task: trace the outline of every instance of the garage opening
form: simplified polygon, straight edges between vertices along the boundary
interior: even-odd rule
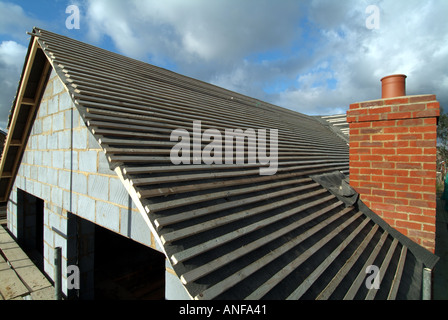
[[[163,300],[165,297],[165,257],[162,253],[99,226],[95,225],[95,253],[94,257],[95,272],[95,287],[94,292],[95,300]]]

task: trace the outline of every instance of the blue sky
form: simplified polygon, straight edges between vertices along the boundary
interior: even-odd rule
[[[36,26],[58,33],[128,56],[294,110],[311,115],[344,113],[350,103],[380,98],[380,78],[397,72],[407,74],[407,94],[436,94],[442,106],[448,104],[448,25],[446,21],[448,0],[423,1],[419,0],[280,0],[76,0],[0,1],[0,128],[4,128],[16,91],[29,39],[26,33]],[[67,29],[65,23],[68,16],[65,9],[74,3],[80,10],[80,30]],[[366,23],[373,13],[365,11],[370,4],[379,9],[378,29],[368,29]]]

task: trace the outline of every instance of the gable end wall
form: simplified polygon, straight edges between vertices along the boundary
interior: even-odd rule
[[[54,273],[54,247],[62,246],[63,261],[71,261],[72,257],[66,241],[55,229],[66,235],[68,234],[68,220],[71,213],[157,250],[161,251],[144,221],[115,172],[110,170],[106,157],[93,136],[85,125],[63,84],[53,70],[49,79],[20,164],[7,207],[8,229],[17,237],[21,226],[17,226],[17,190],[20,189],[36,197],[44,200],[44,270],[51,277]],[[67,274],[65,269],[63,265],[63,274]]]

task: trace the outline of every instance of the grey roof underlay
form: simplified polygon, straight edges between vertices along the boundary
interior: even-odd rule
[[[161,245],[175,272],[192,298],[207,299],[421,299],[423,267],[434,268],[437,257],[397,232],[361,203],[347,184],[343,173],[348,174],[348,146],[346,141],[316,118],[279,107],[138,61],[34,27],[31,42],[35,38],[61,80],[65,85],[87,126],[105,152],[111,167],[119,174]],[[279,166],[276,175],[259,175],[259,165],[173,165],[168,157],[175,142],[170,141],[170,133],[179,127],[191,133],[194,120],[202,121],[202,131],[213,128],[223,131],[227,128],[278,129]],[[365,284],[368,265],[377,265],[381,275],[380,290],[368,290]],[[352,196],[351,204],[343,200]]]

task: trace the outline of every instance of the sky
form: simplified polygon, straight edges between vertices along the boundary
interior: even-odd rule
[[[424,94],[435,94],[442,107],[448,106],[448,6],[447,0],[249,0],[62,0],[0,1],[0,128],[6,128],[9,113],[17,90],[30,37],[25,33],[35,26],[198,79],[283,107],[310,115],[324,115],[345,113],[351,103],[381,98],[381,77],[393,74],[407,74],[406,91],[407,95]],[[67,19],[73,18],[72,11],[66,12],[69,5],[76,5],[79,10],[79,29],[67,29]]]

